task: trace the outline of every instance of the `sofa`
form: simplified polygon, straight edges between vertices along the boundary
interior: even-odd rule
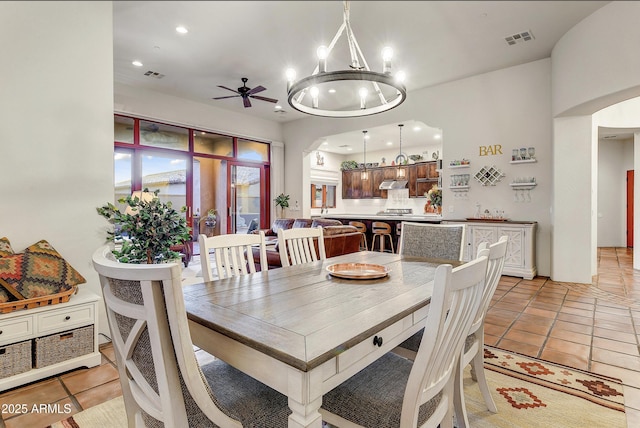
[[[282,266],[277,241],[277,231],[281,228],[287,229],[299,227],[323,227],[323,234],[326,254],[327,258],[355,252],[359,251],[361,235],[354,226],[343,225],[339,220],[325,219],[320,218],[316,219],[278,219],[274,221],[270,229],[263,230],[267,239],[267,243],[276,245],[271,245],[266,249],[268,269],[278,268]],[[260,259],[259,248],[252,248],[255,264],[259,265]],[[251,233],[258,233],[257,230]]]

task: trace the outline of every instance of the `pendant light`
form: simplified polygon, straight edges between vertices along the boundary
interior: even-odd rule
[[[402,153],[402,130],[403,124],[398,124],[399,130],[399,150],[400,152],[398,158],[398,167],[397,171],[396,178],[400,179],[404,179],[405,177],[405,173],[406,173],[405,169],[401,168],[401,163],[402,163],[404,159],[404,155]]]
[[[361,180],[368,180],[369,176],[369,173],[366,168],[366,149],[367,129],[361,132],[363,132],[363,155],[364,169],[361,174]]]

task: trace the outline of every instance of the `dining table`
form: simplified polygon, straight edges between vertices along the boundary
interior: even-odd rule
[[[314,262],[184,286],[184,298],[193,344],[287,396],[290,410],[287,427],[322,427],[322,420],[319,411],[323,395],[378,359],[425,326],[437,266],[446,263],[456,266],[462,262],[447,260],[418,258],[383,252],[361,251]]]

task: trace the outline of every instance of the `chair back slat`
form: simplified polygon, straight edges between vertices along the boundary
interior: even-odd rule
[[[322,227],[316,227],[312,228],[278,229],[278,244],[282,266],[296,265],[326,259],[326,254]]]
[[[209,237],[203,234],[199,235],[200,254],[203,278],[207,281],[211,281],[215,279],[211,262],[212,252],[215,262],[215,270],[219,279],[248,274],[253,273],[257,271],[252,252],[252,247],[257,246],[260,248],[260,266],[261,270],[267,270],[268,266],[266,252],[266,244],[264,231],[260,231],[256,234],[234,234],[220,235]]]

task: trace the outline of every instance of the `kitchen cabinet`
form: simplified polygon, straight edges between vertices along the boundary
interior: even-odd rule
[[[432,188],[432,186],[438,183],[439,174],[437,170],[437,161],[427,162],[415,164],[415,189],[414,196],[422,196]]]
[[[483,242],[491,244],[497,242],[500,237],[504,235],[508,236],[508,242],[503,274],[513,276],[521,277],[525,279],[532,279],[537,275],[536,258],[536,236],[537,222],[511,222],[453,221],[443,221],[443,224],[457,224],[462,223],[466,224],[465,245],[463,260],[468,261],[473,260],[477,255],[478,245]]]
[[[347,170],[342,172],[342,195],[343,199],[355,199],[372,198],[372,173],[368,180],[361,180],[361,169],[356,170]]]
[[[370,174],[372,182],[372,198],[387,198],[387,191],[379,189],[380,184],[386,179],[385,175],[386,169],[380,168],[376,168],[371,170]]]
[[[383,167],[368,168],[369,174],[369,180],[362,180],[361,175],[362,169],[346,170],[342,170],[342,199],[349,199],[387,198],[387,190],[380,190],[379,187],[383,181],[396,179],[398,166],[387,166]],[[423,197],[425,192],[431,189],[433,185],[438,183],[439,173],[437,169],[437,161],[400,166],[405,172],[405,178],[408,182],[409,197]]]

